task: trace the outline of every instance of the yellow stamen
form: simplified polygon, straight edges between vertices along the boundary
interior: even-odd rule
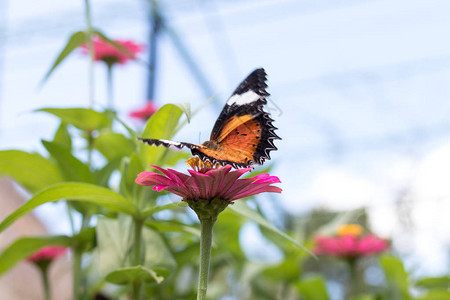
[[[203,169],[207,169],[218,168],[222,166],[218,163],[214,164],[214,165],[209,161],[204,162],[197,157],[191,157],[193,158],[189,158],[186,162],[186,164],[194,170],[198,172],[201,172],[205,170]]]
[[[344,235],[350,235],[359,236],[361,235],[363,231],[363,227],[357,224],[346,224],[338,227],[336,231],[337,235],[341,236]]]

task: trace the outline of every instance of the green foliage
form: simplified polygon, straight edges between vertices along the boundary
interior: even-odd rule
[[[176,132],[178,122],[183,113],[183,109],[174,104],[166,104],[157,111],[148,121],[142,135],[143,138],[161,139],[171,139]],[[155,165],[158,163],[163,166],[165,162],[164,157],[169,150],[163,147],[157,147],[145,145],[142,145],[141,149],[140,156],[144,163],[144,165]]]
[[[76,49],[80,47],[82,45],[87,42],[87,36],[86,32],[82,31],[79,31],[72,34],[66,44],[57,57],[51,67],[47,72],[42,81],[42,85],[46,81],[57,67]]]
[[[29,153],[17,150],[7,150],[3,151],[0,151],[0,174],[9,176],[13,178],[31,192],[35,192],[45,187],[62,181],[63,179],[61,172],[55,164],[48,159],[36,153]]]
[[[169,150],[162,147],[152,147],[138,141],[137,137],[161,139],[171,139],[192,117],[200,108],[192,113],[189,103],[165,104],[148,121],[142,132],[134,131],[112,111],[100,111],[89,108],[43,108],[36,111],[48,113],[59,120],[59,125],[52,139],[42,141],[44,155],[15,150],[0,151],[0,174],[10,176],[32,194],[29,200],[0,222],[0,233],[5,230],[20,218],[41,205],[64,200],[68,207],[68,217],[71,221],[76,214],[82,220],[79,228],[74,227],[71,236],[22,237],[4,249],[0,255],[0,274],[5,273],[16,264],[40,248],[47,245],[61,245],[70,247],[72,251],[75,299],[79,290],[85,289],[87,280],[98,281],[87,285],[94,295],[103,285],[106,291],[112,285],[126,285],[138,294],[141,290],[145,292],[145,299],[192,299],[195,294],[195,286],[197,279],[200,230],[196,219],[186,212],[186,203],[177,198],[168,200],[167,192],[159,193],[135,183],[136,176],[150,165],[173,166],[190,156],[187,152]],[[215,230],[211,268],[211,296],[218,298],[232,290],[232,284],[242,278],[253,287],[268,285],[261,288],[271,300],[275,294],[271,288],[277,289],[280,281],[295,293],[297,282],[308,294],[308,286],[318,285],[316,293],[320,293],[320,283],[300,280],[301,268],[297,270],[307,253],[298,249],[305,249],[299,242],[277,228],[256,211],[252,210],[243,202],[238,201],[222,214]],[[248,221],[256,222],[262,228],[296,250],[286,253],[285,260],[276,265],[256,264],[250,263],[239,241],[242,227]],[[111,39],[99,30],[89,26],[88,30],[73,33],[43,78],[43,84],[72,52],[96,35],[126,55],[133,56],[125,47]],[[116,288],[115,298],[129,298],[129,288]],[[87,273],[95,269],[95,275]],[[252,296],[264,294],[254,292]]]
[[[432,289],[446,289],[450,288],[450,276],[441,276],[439,277],[435,277],[423,278],[417,281],[415,285],[420,288],[431,290]]]
[[[442,276],[438,277],[431,277],[419,279],[415,284],[417,288],[424,291],[424,295],[418,298],[418,300],[446,300],[450,299],[450,276]]]
[[[329,299],[324,280],[321,276],[314,276],[312,277],[308,277],[298,282],[297,286],[300,292],[306,300],[327,300]]]
[[[145,267],[138,265],[140,266],[127,267],[118,269],[108,274],[105,278],[105,280],[112,283],[121,285],[139,282],[153,282],[160,283],[165,279],[161,276],[158,276],[156,272],[152,270]]]
[[[408,275],[400,259],[391,255],[384,255],[380,257],[380,263],[385,275],[388,286],[387,294],[389,299],[403,299],[401,300],[411,299],[409,292],[409,282]]]
[[[62,108],[43,108],[36,111],[41,112],[46,112],[51,114],[57,117],[62,121],[88,133],[93,131],[102,129],[109,128],[111,124],[111,121],[106,113],[99,112],[92,109],[82,108],[72,108],[68,109]]]
[[[76,181],[90,183],[95,183],[95,176],[90,170],[88,166],[71,154],[69,149],[55,142],[42,141],[43,145],[52,157],[57,163],[65,181]]]
[[[305,250],[305,251],[309,252],[309,250],[307,249],[297,241],[292,238],[285,233],[278,229],[272,224],[258,213],[250,208],[243,202],[238,201],[231,205],[227,208],[230,209],[236,214],[240,215],[253,221],[271,231],[277,234],[290,242],[294,245]]]
[[[125,157],[129,156],[133,153],[136,148],[136,143],[132,141],[127,137],[125,135],[108,130],[104,130],[106,131],[101,131],[94,141],[93,146],[97,150],[109,161],[113,160],[117,158]]]
[[[142,236],[143,240],[142,250],[143,266],[132,266],[132,262],[130,256],[133,246],[134,233],[132,219],[126,216],[122,216],[116,219],[104,218],[99,219],[96,229],[97,233],[97,268],[106,278],[110,282],[123,284],[132,283],[140,279],[136,276],[142,272],[146,273],[144,281],[152,280],[159,283],[170,273],[167,271],[175,269],[176,263],[170,251],[163,241],[159,233],[149,228],[144,228]]]
[[[37,250],[45,246],[53,245],[66,246],[70,246],[72,242],[71,238],[64,236],[48,236],[44,237],[24,237],[17,240],[7,247],[0,255],[0,276],[11,268],[17,263],[33,254]]]
[[[54,136],[53,141],[54,143],[67,148],[70,152],[72,149],[72,138],[68,130],[68,127],[66,123],[62,122],[61,122]]]
[[[134,214],[136,210],[134,206],[126,199],[119,194],[109,189],[90,184],[80,183],[61,183],[49,187],[41,191],[3,220],[0,224],[0,232],[3,231],[18,219],[31,211],[35,208],[43,204],[51,202],[55,202],[63,199],[67,199],[87,202],[101,205],[108,209],[118,212],[122,212],[128,214]]]
[[[25,237],[17,240],[0,253],[0,275],[40,248],[47,245],[61,245],[70,247],[88,260],[89,266],[79,265],[85,280],[100,276],[90,289],[96,292],[103,286],[107,292],[113,284],[116,291],[114,298],[129,298],[130,288],[143,291],[147,300],[193,299],[197,280],[200,229],[196,217],[186,211],[186,203],[166,192],[158,192],[135,183],[136,176],[150,165],[173,166],[191,156],[187,152],[170,150],[163,147],[149,146],[138,141],[137,137],[161,139],[171,139],[195,114],[187,103],[165,104],[147,122],[142,132],[132,130],[111,111],[100,111],[84,108],[44,108],[36,111],[48,113],[59,119],[60,123],[52,140],[42,140],[46,154],[29,153],[17,150],[0,150],[0,174],[12,177],[32,194],[32,198],[0,222],[0,233],[17,220],[40,205],[58,201],[66,201],[70,219],[75,214],[81,215],[82,225],[69,236]],[[237,201],[221,214],[214,230],[209,292],[209,296],[215,299],[228,295],[234,299],[258,300],[263,299],[331,299],[325,285],[329,280],[351,290],[353,283],[348,281],[350,262],[345,260],[318,258],[311,254],[315,234],[332,234],[339,225],[354,222],[367,226],[367,217],[363,209],[341,213],[317,211],[308,216],[294,216],[279,209],[285,221],[284,231],[273,225],[257,210],[253,210],[243,201]],[[381,268],[386,282],[351,295],[352,300],[416,299],[420,300],[449,299],[449,277],[423,278],[413,283],[399,258],[384,254],[376,265],[376,259],[364,261],[369,266]],[[281,258],[274,263],[252,261],[252,256],[241,247],[242,227],[248,222],[257,223],[264,237],[281,253]],[[43,79],[43,83],[75,49],[87,41],[88,33],[81,31],[73,34]],[[126,54],[131,53],[96,29],[91,32],[101,37],[112,46]],[[269,171],[270,167],[257,169],[248,176]],[[419,290],[419,296],[413,298],[410,289]],[[86,273],[94,269],[95,276]],[[79,140],[84,144],[80,147],[76,147]],[[88,222],[96,215],[96,222]]]

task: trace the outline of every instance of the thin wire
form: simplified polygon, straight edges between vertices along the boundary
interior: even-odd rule
[[[260,8],[256,13],[253,8],[245,8],[239,11],[233,13],[232,17],[238,20],[244,21],[233,22],[230,18],[228,28],[247,26],[256,26],[261,23],[274,22],[287,19],[285,13],[289,11],[289,17],[294,18],[303,15],[339,9],[343,7],[349,7],[358,5],[362,2],[368,2],[373,0],[357,1],[353,0],[341,1],[337,4],[333,1],[326,2],[331,5],[327,7],[322,3],[321,7],[302,9],[297,6],[297,1],[284,2],[283,7],[279,2],[275,1],[271,5],[267,5],[265,10]],[[6,38],[10,39],[15,37],[32,36],[40,32],[47,33],[51,30],[59,30],[62,32],[83,24],[82,19],[77,22],[68,21],[66,20],[74,15],[68,12],[67,17],[61,18],[62,22],[67,22],[67,25],[58,24],[53,26],[45,26],[45,21],[54,19],[50,13],[46,14],[42,14],[42,18],[34,18],[34,21],[28,22],[23,22],[25,30],[15,30],[20,33],[14,33],[3,36],[0,35],[0,40]],[[124,9],[125,6],[118,6],[117,11],[111,12],[111,6],[109,3],[106,9],[98,9],[104,13],[96,17],[99,22],[104,24],[109,21],[117,23],[118,14],[123,21],[126,18],[133,20],[137,19],[136,14],[141,13],[140,9],[128,14]],[[175,9],[183,12],[182,16],[186,15],[185,11],[182,6],[179,6],[177,1]],[[248,16],[250,9],[255,16],[258,16],[254,19],[245,18],[240,16]],[[166,12],[170,17],[171,23],[175,24],[177,21],[174,16]],[[275,18],[273,17],[274,7],[280,12],[279,16]],[[296,9],[290,9],[291,5],[295,5]],[[271,18],[262,17],[261,14],[269,16]],[[191,3],[185,6],[191,8]],[[28,29],[33,27],[33,31]],[[243,24],[238,22],[244,22]]]
[[[214,0],[197,0],[201,10],[206,29],[207,29],[214,48],[218,55],[223,69],[226,74],[229,86],[234,86],[236,77],[240,74],[236,56],[233,48],[231,45],[230,40],[227,34],[224,22]]]

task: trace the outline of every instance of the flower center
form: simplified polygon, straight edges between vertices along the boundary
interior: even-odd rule
[[[189,158],[186,162],[186,164],[194,170],[198,172],[204,173],[209,170],[215,168],[219,168],[222,166],[218,163],[214,164],[214,165],[209,161],[204,162],[197,157],[191,157],[193,158]]]
[[[359,236],[362,234],[363,230],[362,226],[361,226],[357,224],[344,224],[346,225],[342,225],[337,228],[336,232],[338,236],[348,235]]]

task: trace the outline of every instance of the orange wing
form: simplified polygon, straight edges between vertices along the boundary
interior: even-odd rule
[[[226,138],[235,130],[237,130],[237,128],[251,120],[252,120],[258,115],[247,114],[245,115],[237,116],[233,116],[228,120],[227,120],[219,134],[216,140],[217,142],[221,142]],[[214,133],[212,133],[211,136],[211,140],[214,140]]]
[[[203,144],[207,148],[196,149],[192,151],[201,156],[215,162],[230,164],[236,167],[244,167],[252,164],[256,162],[255,155],[261,140],[261,125],[259,121],[252,118],[251,114],[237,117],[235,115],[224,127],[219,137],[219,141],[208,141]]]

